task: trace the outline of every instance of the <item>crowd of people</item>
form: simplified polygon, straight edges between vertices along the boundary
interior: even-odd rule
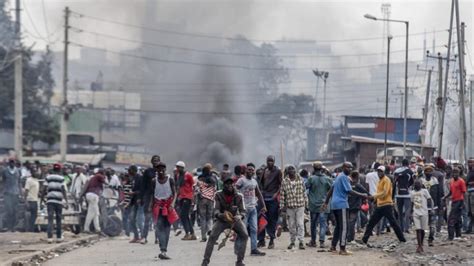
[[[237,257],[236,265],[242,265],[249,240],[251,256],[266,256],[262,248],[273,249],[282,231],[289,231],[288,249],[305,249],[319,247],[341,255],[351,255],[346,246],[356,242],[370,247],[369,237],[393,231],[400,242],[406,242],[406,234],[416,233],[418,254],[424,252],[425,232],[428,232],[428,246],[433,246],[435,237],[440,237],[443,227],[447,226],[447,241],[452,241],[472,232],[474,205],[474,160],[469,160],[466,168],[461,164],[449,164],[437,156],[430,163],[420,158],[411,160],[404,159],[400,165],[374,163],[369,167],[360,167],[357,171],[353,163],[346,162],[331,171],[321,162],[314,162],[311,169],[298,169],[293,165],[287,165],[282,169],[276,166],[274,156],[268,156],[264,165],[258,167],[252,163],[235,166],[232,173],[226,163],[220,171],[209,163],[190,171],[184,162],[180,161],[169,167],[155,154],[148,169],[130,165],[123,173],[117,173],[112,169],[90,169],[86,164],[74,167],[58,164],[44,165],[37,162],[20,164],[11,159],[2,171],[5,229],[15,231],[18,204],[20,197],[24,199],[27,211],[31,214],[27,226],[28,230],[35,231],[35,218],[39,206],[46,204],[48,216],[48,242],[53,242],[53,228],[56,221],[56,241],[62,241],[61,220],[62,210],[68,206],[68,198],[87,206],[87,213],[84,225],[84,232],[101,233],[99,202],[106,192],[104,188],[108,188],[116,199],[121,211],[124,234],[130,237],[130,243],[147,244],[149,232],[154,229],[155,243],[159,245],[159,258],[164,260],[171,259],[167,254],[171,229],[177,237],[184,230],[183,241],[195,241],[199,239],[206,244],[202,265],[208,265],[219,238],[224,233],[219,249],[229,240],[234,242],[234,250]],[[332,241],[326,246],[327,235],[332,235]],[[356,232],[364,233],[360,239],[356,239]],[[200,229],[200,236],[195,233],[196,227]]]

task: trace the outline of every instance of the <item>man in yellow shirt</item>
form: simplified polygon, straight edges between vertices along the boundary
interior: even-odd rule
[[[407,242],[400,227],[394,215],[392,194],[393,188],[392,182],[385,174],[385,170],[386,170],[384,166],[379,166],[377,169],[377,173],[380,179],[378,183],[377,188],[376,194],[369,197],[369,199],[372,199],[376,201],[376,207],[373,214],[370,218],[363,237],[362,240],[356,241],[360,243],[367,244],[369,238],[374,228],[383,217],[386,217],[393,228],[400,242]]]

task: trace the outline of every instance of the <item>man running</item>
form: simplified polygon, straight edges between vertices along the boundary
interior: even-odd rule
[[[393,228],[400,242],[407,242],[400,227],[397,221],[394,216],[392,194],[393,188],[391,180],[385,175],[385,170],[386,170],[384,166],[379,166],[377,171],[380,181],[378,182],[376,194],[369,196],[369,199],[372,199],[376,201],[376,207],[373,214],[370,218],[363,237],[362,240],[355,240],[359,243],[367,244],[370,237],[374,228],[377,224],[383,217],[387,218],[390,224]]]
[[[258,184],[255,177],[255,164],[249,163],[246,167],[246,176],[241,178],[237,180],[236,187],[243,196],[244,204],[247,214],[244,218],[244,223],[249,230],[250,239],[251,243],[251,256],[263,256],[266,254],[257,249],[257,241],[258,219],[259,214],[257,210],[257,205],[260,203],[262,207],[261,212],[265,214],[266,209],[262,194],[259,189]]]

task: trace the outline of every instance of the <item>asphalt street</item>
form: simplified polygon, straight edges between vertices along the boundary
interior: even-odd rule
[[[112,239],[104,239],[89,247],[80,248],[61,255],[44,264],[49,266],[56,265],[167,265],[200,265],[204,254],[205,244],[198,241],[181,241],[182,236],[177,237],[171,234],[168,254],[172,259],[168,261],[160,261],[157,257],[159,250],[158,245],[154,245],[153,233],[149,238],[149,243],[145,245],[139,244],[129,244],[127,237],[120,237]],[[328,252],[323,252],[318,248],[306,248],[306,250],[287,250],[288,240],[288,233],[283,233],[281,237],[276,241],[276,246],[274,250],[261,249],[268,254],[263,257],[246,256],[245,261],[246,265],[270,265],[274,266],[301,265],[388,265],[395,264],[396,261],[385,254],[374,250],[356,250],[352,256],[345,256],[335,255]],[[233,253],[233,242],[229,242],[222,250],[218,251],[216,245],[211,261],[211,265],[234,265],[236,257]],[[247,254],[251,253],[248,248]]]

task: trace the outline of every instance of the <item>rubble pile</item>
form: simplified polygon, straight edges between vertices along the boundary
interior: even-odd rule
[[[98,241],[99,240],[81,240],[72,245],[61,246],[57,248],[39,255],[36,255],[27,260],[21,261],[17,261],[13,263],[12,262],[12,266],[19,266],[40,265],[45,262],[59,256],[63,254],[79,248],[88,247],[92,245]]]
[[[396,259],[404,264],[420,264],[431,265],[460,264],[472,265],[474,262],[474,249],[473,247],[474,235],[465,235],[461,238],[457,238],[453,241],[448,241],[446,233],[442,233],[435,238],[434,245],[433,247],[429,247],[426,239],[425,238],[424,253],[422,254],[416,253],[416,237],[412,234],[407,234],[407,243],[399,243],[393,234],[386,234],[371,238],[367,246],[354,243],[350,245],[351,250],[355,251],[369,248],[381,251],[387,255]]]

